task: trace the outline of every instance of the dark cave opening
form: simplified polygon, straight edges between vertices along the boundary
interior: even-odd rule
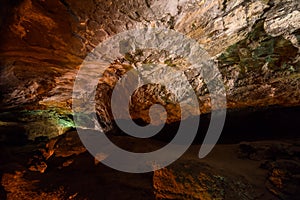
[[[299,138],[299,133],[300,125],[299,121],[300,107],[284,107],[275,106],[261,109],[254,108],[250,109],[228,110],[223,130],[217,144],[237,144],[241,142],[245,142],[269,140],[282,140]],[[132,138],[137,142],[156,140],[163,142],[162,146],[156,147],[153,150],[160,148],[171,141],[176,135],[180,122],[174,122],[176,123],[166,124],[160,132],[154,136],[146,139],[136,138]],[[193,142],[194,145],[202,144],[207,132],[210,121],[210,114],[205,114],[200,116],[199,128],[196,137]],[[106,133],[107,137],[111,135],[118,136],[130,136],[115,126],[113,130]],[[139,119],[133,121],[142,126],[148,125],[143,120]],[[131,149],[127,146],[120,146],[125,149]],[[193,118],[189,118],[188,120],[193,120]]]

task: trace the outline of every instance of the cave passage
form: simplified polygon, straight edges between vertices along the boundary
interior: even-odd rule
[[[256,109],[253,109],[228,110],[223,130],[220,138],[218,142],[220,144],[234,144],[246,141],[273,140],[280,140],[298,138],[299,136],[300,122],[299,124],[300,107],[278,107],[274,106],[272,107]],[[174,122],[176,123],[166,124],[162,130],[158,134],[148,139],[154,139],[166,142],[171,141],[175,136],[179,126],[180,122]],[[194,144],[202,144],[203,140],[208,128],[210,120],[210,114],[204,114],[200,116],[200,121],[197,135],[193,143]],[[128,135],[116,127],[113,131],[107,133],[108,138],[110,134],[123,136]],[[147,124],[139,119],[134,122],[142,126]],[[138,140],[148,140],[146,139],[135,139]],[[188,118],[187,120],[192,120],[192,118]]]

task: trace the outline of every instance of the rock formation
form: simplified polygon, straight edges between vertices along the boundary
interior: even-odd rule
[[[72,94],[74,81],[81,64],[89,53],[100,43],[123,31],[146,27],[168,28],[184,34],[198,42],[209,55],[221,73],[227,96],[227,109],[234,112],[263,110],[274,107],[287,107],[292,108],[300,106],[300,3],[296,0],[122,0],[117,1],[91,0],[80,1],[76,0],[3,0],[1,4],[0,33],[0,132],[0,145],[13,145],[12,149],[2,148],[0,178],[2,177],[0,195],[13,199],[66,198],[73,199],[96,198],[99,193],[95,190],[81,190],[79,184],[71,184],[74,179],[68,178],[62,188],[50,187],[49,191],[39,190],[49,184],[46,179],[57,175],[74,176],[72,169],[78,170],[86,160],[91,170],[88,177],[95,172],[98,178],[108,183],[101,191],[119,189],[112,184],[117,183],[126,188],[115,194],[110,193],[105,198],[113,198],[125,191],[129,193],[124,199],[130,198],[134,191],[140,190],[138,198],[176,199],[180,198],[195,199],[262,199],[270,198],[295,199],[299,192],[295,186],[299,186],[299,143],[290,141],[286,143],[274,144],[247,143],[230,147],[241,150],[237,163],[249,162],[259,170],[254,176],[262,176],[267,180],[254,182],[245,175],[230,172],[228,165],[223,172],[215,159],[201,162],[194,159],[189,160],[189,154],[177,163],[165,169],[139,177],[118,173],[96,164],[78,141],[67,149],[62,148],[76,137],[74,132],[68,132],[75,128],[72,116]],[[209,93],[203,80],[199,75],[186,70],[186,60],[173,56],[168,52],[144,51],[127,54],[110,65],[98,85],[96,97],[96,110],[101,123],[108,131],[115,128],[110,108],[110,99],[113,88],[119,79],[131,68],[140,63],[159,63],[174,67],[185,72],[199,99],[201,114],[209,114],[211,110]],[[172,97],[162,86],[153,84],[141,88],[133,95],[131,109],[133,118],[149,123],[149,107],[154,103],[160,103],[169,109],[167,124],[178,123],[178,105],[169,102]],[[141,184],[126,183],[126,179],[132,177]],[[56,184],[63,180],[59,178],[50,179]],[[176,90],[186,90],[183,86],[176,86]],[[35,181],[39,182],[41,188],[36,188]],[[96,184],[98,180],[92,179],[90,184]],[[259,184],[266,185],[265,189],[259,188]],[[31,171],[44,172],[45,176]],[[32,149],[39,155],[31,155]],[[122,183],[118,182],[118,176],[122,177]],[[22,150],[16,146],[24,145]],[[98,170],[104,170],[105,176]],[[95,191],[95,196],[88,194]],[[241,171],[247,173],[248,168]],[[67,189],[69,183],[71,188]]]
[[[4,14],[1,27],[1,73],[2,109],[35,110],[49,110],[68,116],[71,112],[71,101],[73,82],[81,63],[87,54],[102,41],[118,33],[135,28],[148,26],[170,28],[185,34],[198,41],[210,54],[217,64],[222,74],[227,92],[228,108],[244,108],[255,106],[262,107],[270,105],[291,106],[299,105],[299,6],[297,1],[291,0],[285,2],[277,1],[188,1],[136,1],[132,2],[92,1],[81,2],[64,0],[50,2],[25,0],[12,2],[6,1],[3,5]],[[203,104],[202,113],[209,112],[209,98],[205,93],[205,87],[196,75],[192,75],[191,79]],[[118,77],[109,77],[110,85],[101,87],[103,99],[98,100],[100,105],[109,100],[109,94]],[[104,121],[111,121],[109,111],[99,105],[98,113]],[[112,74],[118,70],[124,71],[124,66],[113,66]],[[177,62],[176,66],[180,69],[182,65]],[[126,57],[129,64],[133,61]],[[135,110],[143,110],[139,107]]]

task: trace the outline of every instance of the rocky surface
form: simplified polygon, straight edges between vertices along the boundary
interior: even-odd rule
[[[1,147],[1,199],[49,199],[132,199],[133,195],[137,199],[242,199],[297,199],[299,192],[296,187],[299,183],[299,141],[286,140],[281,142],[275,141],[247,142],[236,144],[218,145],[209,156],[201,160],[197,157],[200,146],[194,145],[178,160],[168,167],[151,173],[143,174],[133,174],[120,172],[110,169],[93,158],[86,150],[81,143],[76,132],[72,131],[51,140],[37,143],[33,143],[22,146]],[[110,139],[120,146],[132,143],[130,150],[139,151],[147,151],[154,146],[159,147],[162,143],[154,139],[142,142],[132,138],[121,136],[115,136]]]
[[[0,10],[0,154],[0,199],[133,199],[216,199],[297,199],[299,195],[300,173],[298,123],[300,100],[299,86],[300,76],[299,44],[300,38],[300,8],[297,0],[134,0],[107,1],[97,0],[80,1],[76,0],[2,0]],[[72,106],[72,93],[74,80],[84,59],[98,44],[121,32],[142,27],[168,28],[184,34],[198,42],[208,53],[222,75],[227,95],[227,108],[230,110],[221,140],[229,145],[219,144],[209,156],[201,160],[197,158],[200,139],[196,139],[195,144],[177,161],[168,167],[148,174],[131,174],[115,171],[105,166],[93,158],[82,145],[74,129]],[[109,131],[115,127],[110,108],[112,90],[116,83],[129,69],[136,68],[143,64],[159,64],[176,68],[184,72],[195,91],[199,100],[201,113],[205,113],[204,125],[209,122],[209,114],[211,110],[210,98],[206,85],[198,74],[187,70],[189,64],[186,59],[165,51],[144,49],[140,51],[130,52],[117,59],[107,67],[103,77],[99,82],[96,95],[96,108],[100,123]],[[146,152],[163,147],[166,140],[174,135],[172,127],[180,118],[179,106],[174,102],[172,94],[159,84],[151,84],[138,89],[132,97],[130,108],[132,117],[145,123],[149,121],[149,108],[154,102],[163,105],[168,111],[167,123],[171,128],[164,132],[162,137],[142,141],[125,136],[118,129],[110,135],[112,141],[125,149],[137,152]],[[186,91],[184,85],[173,85],[175,91]],[[232,144],[244,140],[253,141]],[[145,69],[146,74],[153,69]],[[274,113],[273,107],[280,109]],[[241,127],[233,129],[237,123]],[[285,111],[285,106],[291,110]],[[266,139],[273,141],[260,141]]]
[[[260,106],[279,105],[284,106],[299,105],[299,6],[296,0],[290,0],[283,2],[275,0],[243,1],[228,0],[216,1],[212,0],[206,1],[173,0],[155,1],[88,1],[83,2],[70,0],[40,1],[24,0],[22,1],[4,1],[2,10],[5,10],[1,24],[1,43],[0,47],[1,67],[1,104],[2,110],[16,109],[21,110],[53,110],[67,115],[71,114],[72,92],[74,78],[81,63],[87,54],[102,41],[120,32],[140,27],[163,27],[173,29],[185,34],[198,41],[216,62],[222,74],[227,92],[228,102],[227,108],[246,108],[250,106]],[[109,80],[110,84],[101,89],[103,98],[98,100],[98,115],[109,128],[111,122],[108,103],[113,84],[120,76],[111,75]],[[193,74],[190,80],[195,82],[194,86],[200,99],[203,103],[202,113],[210,112],[210,100],[206,93],[201,81],[197,81],[197,77]],[[159,60],[163,63],[174,65],[179,69],[183,69],[182,62],[172,62],[160,52]],[[126,73],[126,67],[113,65],[111,73],[116,73],[120,70]],[[153,85],[142,92],[149,93],[162,90]],[[164,99],[164,91],[149,102],[158,100],[157,98]],[[140,117],[147,121],[147,115],[140,113]],[[144,110],[141,103],[135,110]],[[135,101],[140,101],[143,95],[139,95]],[[177,121],[176,113],[170,117]],[[130,58],[125,56],[125,60],[130,63]]]
[[[286,142],[280,142],[266,143],[258,142],[250,144],[251,143],[244,143],[240,144],[240,158],[244,158],[261,161],[261,168],[268,170],[268,173],[266,182],[266,186],[268,190],[281,199],[297,199],[296,195],[290,195],[296,192],[300,182],[299,177],[300,170],[299,159],[299,147],[298,140],[293,141],[292,143]]]

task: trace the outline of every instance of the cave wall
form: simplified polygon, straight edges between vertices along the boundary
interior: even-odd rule
[[[56,113],[57,118],[70,120],[72,102],[71,98],[74,79],[83,60],[89,52],[101,42],[118,33],[135,28],[149,26],[170,28],[185,34],[198,41],[214,60],[223,77],[227,94],[227,107],[231,109],[253,107],[262,107],[275,105],[284,106],[296,106],[300,104],[299,84],[300,78],[299,48],[300,28],[300,6],[297,0],[280,1],[276,0],[208,0],[204,1],[184,0],[177,1],[173,0],[157,1],[152,0],[122,1],[113,1],[91,0],[84,1],[70,0],[55,0],[51,1],[35,0],[28,0],[10,1],[3,1],[0,36],[0,65],[1,111],[16,112],[15,116],[20,116],[19,111],[31,113],[23,117],[19,117],[18,121],[33,123],[25,130],[31,130],[36,122],[48,120],[45,126],[46,130],[49,124],[60,127],[58,120],[53,121],[52,112]],[[192,77],[198,90],[199,99],[203,102],[202,107],[202,112],[209,112],[209,96],[204,91],[206,87],[200,87],[201,80],[197,82],[197,77]],[[98,112],[104,122],[111,122],[109,110],[104,110],[109,103],[109,95],[104,95],[99,101]],[[113,75],[110,80],[111,84],[100,89],[106,94],[110,93],[114,84],[120,77]],[[124,66],[114,65],[109,69],[113,72],[120,70],[124,72]],[[54,135],[64,132],[58,127]],[[63,130],[74,126],[68,123]],[[6,115],[0,119],[5,122]],[[41,135],[48,135],[47,130]],[[30,112],[35,110],[43,112]]]

